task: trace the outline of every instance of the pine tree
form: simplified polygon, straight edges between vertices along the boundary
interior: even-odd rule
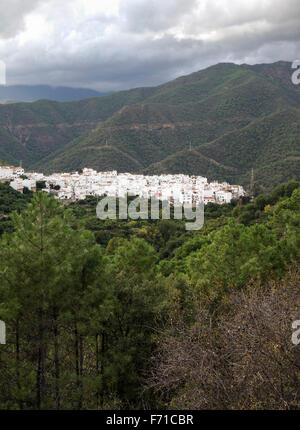
[[[82,317],[80,311],[85,292],[94,281],[101,266],[101,250],[95,243],[93,233],[72,228],[74,221],[69,213],[54,199],[42,193],[37,193],[26,210],[19,215],[15,212],[12,217],[16,232],[11,235],[6,235],[2,238],[0,272],[1,288],[0,293],[1,315],[8,325],[8,340],[4,355],[5,365],[1,366],[1,379],[8,382],[5,391],[1,396],[1,401],[11,407],[29,407],[38,409],[53,407],[58,409],[62,406],[63,390],[67,391],[75,374],[66,357],[70,352],[67,348],[71,338],[70,328],[78,327],[79,322],[84,322],[89,316]],[[74,332],[73,337],[79,344],[79,358],[76,364],[80,363],[76,369],[77,391],[81,389],[81,378],[83,371],[82,335]],[[8,377],[12,372],[13,378]]]

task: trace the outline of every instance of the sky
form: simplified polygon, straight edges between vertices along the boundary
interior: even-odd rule
[[[18,84],[31,85],[46,84],[56,86],[86,87],[105,92],[161,84],[182,75],[191,73],[220,62],[249,63],[268,63],[280,60],[294,61],[300,59],[300,0],[294,0],[62,0],[0,0],[1,7],[0,22],[0,60],[6,64],[8,85]]]

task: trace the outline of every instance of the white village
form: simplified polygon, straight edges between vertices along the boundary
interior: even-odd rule
[[[125,173],[118,173],[117,171],[101,172],[88,168],[72,173],[54,173],[50,175],[34,172],[25,172],[24,168],[11,166],[0,166],[0,182],[10,181],[10,187],[22,193],[25,188],[36,192],[38,182],[45,182],[43,191],[53,194],[57,199],[83,200],[88,196],[103,196],[124,197],[128,195],[146,198],[155,197],[159,200],[164,200],[193,205],[200,202],[221,204],[230,203],[232,199],[237,199],[246,193],[241,185],[231,185],[225,181],[221,183],[214,181],[209,183],[206,177],[198,176],[192,176],[181,174],[148,175]]]

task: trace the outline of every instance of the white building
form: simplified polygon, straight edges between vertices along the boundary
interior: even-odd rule
[[[0,180],[4,180],[6,179],[8,180],[13,178],[14,168],[13,166],[0,166]]]
[[[0,166],[0,180],[10,180],[18,177],[24,174],[24,170],[22,167],[8,166]]]
[[[204,201],[205,204],[210,202],[219,204],[230,203],[232,198],[237,198],[245,194],[243,187],[239,185],[231,185],[225,182],[221,183],[216,182],[208,183],[207,178],[199,176],[190,176],[181,174],[175,175],[138,175],[127,173],[118,174],[117,171],[105,172],[98,172],[92,169],[84,168],[81,174],[77,172],[71,173],[55,173],[51,175],[45,176],[41,173],[31,172],[26,173],[27,180],[19,178],[24,174],[24,169],[11,166],[0,166],[0,179],[12,180],[11,186],[21,192],[26,187],[31,190],[35,190],[37,181],[45,181],[46,187],[44,191],[51,192],[59,199],[69,199],[76,200],[85,199],[87,195],[96,196],[105,195],[119,197],[125,197],[126,195],[139,196],[145,198],[155,197],[161,200],[177,201],[182,204],[194,205]]]
[[[25,179],[17,178],[10,182],[10,186],[17,191],[22,192],[23,192],[24,188],[27,188],[32,191],[36,191],[36,181],[29,179]]]
[[[230,191],[222,190],[218,190],[220,191],[216,191],[215,194],[217,203],[221,203],[219,204],[226,203],[230,203],[233,197],[232,193]]]

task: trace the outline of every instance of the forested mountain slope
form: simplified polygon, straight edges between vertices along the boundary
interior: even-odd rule
[[[252,66],[224,63],[216,65],[157,87],[139,88],[106,96],[69,103],[58,103],[45,100],[30,104],[16,104],[0,106],[0,158],[12,163],[22,159],[25,167],[48,172],[79,169],[86,166],[101,170],[115,169],[121,172],[183,173],[203,175],[213,179],[225,179],[248,185],[250,180],[250,173],[252,168],[261,184],[269,187],[290,179],[300,179],[299,145],[300,95],[299,87],[291,83],[292,70],[291,63],[279,62]]]

